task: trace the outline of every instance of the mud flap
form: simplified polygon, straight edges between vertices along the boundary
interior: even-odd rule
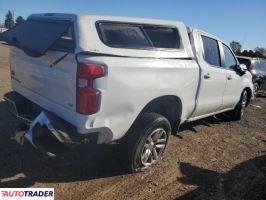
[[[41,112],[33,121],[30,125],[28,130],[18,130],[15,135],[14,138],[18,143],[23,144],[24,140],[25,139],[31,143],[35,148],[39,150],[43,153],[49,156],[54,157],[66,151],[72,146],[76,144],[76,142],[73,142],[69,136],[69,135],[62,131],[56,128],[55,124],[59,124],[58,123],[51,114],[45,112]]]

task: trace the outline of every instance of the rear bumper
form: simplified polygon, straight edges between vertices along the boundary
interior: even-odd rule
[[[81,134],[77,132],[77,128],[71,124],[60,118],[54,114],[47,111],[41,108],[27,99],[15,92],[10,92],[5,95],[5,99],[7,103],[7,107],[10,112],[21,122],[21,126],[17,129],[13,136],[13,137],[19,144],[23,144],[25,140],[31,143],[35,148],[39,150],[43,153],[49,156],[56,156],[62,153],[66,152],[79,144],[92,142],[97,143],[105,143],[102,141],[110,140],[112,137],[105,128],[99,128],[94,130],[90,130],[90,133],[85,134]]]
[[[25,126],[18,130],[14,135],[15,140],[20,144],[23,144],[25,139],[32,144],[35,148],[39,150],[46,155],[54,157],[58,155],[67,151],[76,145],[81,143],[82,139],[74,138],[70,136],[70,134],[56,128],[55,124],[58,123],[54,117],[50,114],[46,112],[41,112],[34,120],[29,126]]]

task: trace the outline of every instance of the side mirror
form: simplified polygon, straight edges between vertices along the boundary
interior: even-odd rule
[[[242,76],[243,75],[247,72],[247,66],[244,64],[238,64],[240,65],[236,65],[235,69],[237,73],[238,73]]]

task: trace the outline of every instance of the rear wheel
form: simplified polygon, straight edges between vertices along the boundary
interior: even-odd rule
[[[169,137],[171,130],[170,124],[168,120],[160,114],[154,113],[145,113],[139,117],[132,127],[123,139],[122,138],[121,144],[123,155],[123,161],[128,169],[132,172],[144,171],[148,169],[157,163],[161,158],[168,142]]]

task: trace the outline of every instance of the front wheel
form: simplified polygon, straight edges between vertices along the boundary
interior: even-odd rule
[[[248,95],[247,90],[244,90],[241,95],[240,101],[239,101],[234,110],[229,112],[228,114],[230,115],[233,120],[238,121],[236,120],[241,120],[241,119],[244,114],[244,109],[247,105],[248,99]]]
[[[254,95],[255,97],[258,96],[259,86],[259,84],[260,83],[256,82],[252,85],[254,85]]]
[[[131,172],[135,172],[147,170],[157,163],[160,160],[168,142],[169,136],[171,132],[171,129],[169,121],[161,115],[156,113],[143,113],[137,120],[126,135],[121,142],[123,157],[123,161]]]

